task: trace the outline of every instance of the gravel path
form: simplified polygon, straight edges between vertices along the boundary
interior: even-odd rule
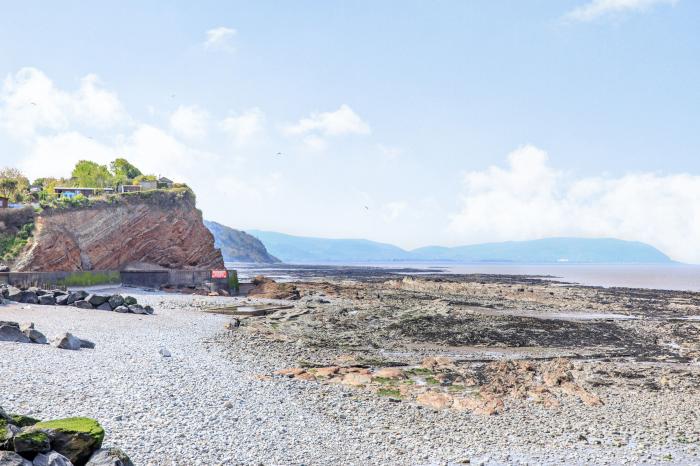
[[[228,317],[197,312],[196,303],[232,302],[228,299],[139,293],[139,302],[155,306],[157,315],[145,316],[60,307],[12,305],[0,306],[0,320],[31,321],[50,338],[65,330],[97,343],[96,349],[73,352],[46,346],[0,342],[0,405],[9,411],[49,418],[81,415],[98,418],[107,431],[107,443],[125,448],[137,465],[320,464],[453,464],[470,460],[472,464],[541,463],[545,464],[698,463],[696,444],[680,441],[700,432],[697,412],[700,401],[697,390],[663,394],[663,398],[641,392],[637,396],[603,393],[607,406],[592,409],[574,402],[555,411],[529,405],[513,406],[505,415],[485,418],[462,412],[436,411],[381,399],[360,390],[283,379],[263,380],[257,375],[268,374],[292,361],[275,354],[262,343],[236,332],[221,334]],[[165,346],[173,355],[165,359],[158,352]]]

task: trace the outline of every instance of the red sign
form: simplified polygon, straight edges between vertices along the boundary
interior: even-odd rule
[[[228,274],[227,270],[212,270],[211,273],[211,278],[214,279],[226,279],[228,278]]]

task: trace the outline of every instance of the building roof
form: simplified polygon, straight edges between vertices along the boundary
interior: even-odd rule
[[[160,177],[158,180],[158,182],[165,183],[173,183],[173,181],[165,177]]]

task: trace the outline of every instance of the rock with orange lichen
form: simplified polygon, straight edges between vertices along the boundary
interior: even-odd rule
[[[406,377],[402,369],[389,367],[385,367],[380,369],[373,373],[373,378],[394,379],[403,379]]]
[[[367,374],[363,374],[358,372],[352,372],[344,375],[342,379],[341,383],[345,385],[356,386],[361,386],[370,384],[372,380],[371,376]]]
[[[416,402],[424,406],[439,410],[448,408],[452,406],[454,399],[451,395],[443,392],[432,391],[428,391],[418,395],[416,398]]]
[[[282,369],[276,371],[272,374],[277,375],[289,377],[294,377],[305,372],[305,370],[300,368],[286,368],[288,369]]]

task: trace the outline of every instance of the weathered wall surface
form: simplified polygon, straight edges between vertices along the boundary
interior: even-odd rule
[[[90,206],[65,209],[48,209],[36,218],[36,228],[31,245],[20,255],[12,270],[25,271],[121,270],[129,266],[184,269],[223,268],[223,261],[220,251],[214,247],[214,237],[203,224],[201,212],[196,209],[194,195],[189,192],[164,192],[118,196],[108,201],[102,201]]]

